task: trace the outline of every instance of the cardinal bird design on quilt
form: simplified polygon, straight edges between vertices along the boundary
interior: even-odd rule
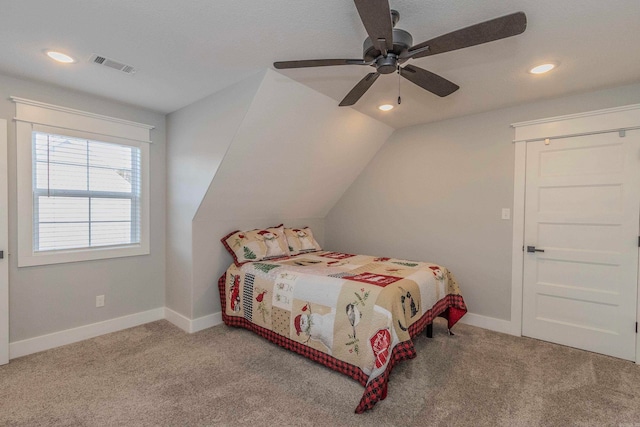
[[[264,300],[265,295],[269,292],[259,287],[257,287],[255,292],[259,292],[255,298],[257,305],[255,306],[255,310],[260,313],[261,313],[263,321],[266,325],[267,319],[270,315],[270,311],[267,308],[266,303]]]

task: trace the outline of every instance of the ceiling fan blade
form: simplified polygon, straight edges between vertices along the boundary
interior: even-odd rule
[[[525,13],[521,12],[511,14],[477,24],[446,34],[425,42],[412,46],[404,57],[407,58],[419,58],[460,49],[485,43],[521,34],[526,29],[527,21]]]
[[[402,76],[420,87],[441,97],[447,96],[459,89],[459,86],[440,76],[418,67],[412,65],[408,65],[401,69],[400,72]]]
[[[286,61],[274,62],[273,66],[277,69],[301,68],[310,67],[330,66],[343,65],[370,65],[370,62],[367,62],[361,59],[320,59],[316,60],[308,60]]]
[[[391,13],[388,0],[354,0],[357,9],[364,26],[374,46],[384,54],[393,49],[393,26],[391,17]]]
[[[341,102],[338,106],[350,106],[355,104],[373,84],[379,76],[380,74],[376,72],[367,74],[360,82],[359,81],[356,85],[346,96]]]

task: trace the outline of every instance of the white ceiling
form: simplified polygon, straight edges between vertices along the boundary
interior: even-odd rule
[[[0,0],[0,73],[38,80],[102,96],[165,113],[178,109],[268,67],[275,61],[332,58],[360,58],[366,33],[351,0],[109,0]],[[391,8],[399,10],[401,17],[397,27],[411,32],[415,44],[466,26],[518,11],[524,11],[528,18],[528,29],[521,35],[482,45],[408,62],[440,74],[462,88],[445,99],[426,92],[404,79],[401,83],[402,105],[386,114],[375,109],[380,103],[393,103],[397,97],[398,79],[395,74],[383,75],[353,108],[398,128],[522,103],[534,100],[640,81],[640,1],[636,0],[390,0]],[[372,67],[341,66],[280,71],[288,76],[339,101]],[[132,76],[88,62],[93,52],[134,66],[139,71]],[[43,54],[44,49],[57,49],[78,57],[79,63],[64,66],[54,63]],[[531,65],[550,60],[559,61],[561,67],[547,76],[534,76],[526,72]]]

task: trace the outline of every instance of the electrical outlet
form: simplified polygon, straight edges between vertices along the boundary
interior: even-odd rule
[[[510,208],[502,208],[502,219],[505,220],[509,220],[511,215]]]
[[[103,295],[99,295],[97,296],[96,297],[96,307],[103,307],[105,304],[105,296]]]

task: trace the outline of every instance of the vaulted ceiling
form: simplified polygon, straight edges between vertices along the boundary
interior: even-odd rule
[[[241,80],[281,60],[361,57],[366,32],[352,0],[295,1],[283,0],[186,0],[121,0],[99,1],[73,0],[0,0],[0,73],[52,83],[165,113],[171,112]],[[457,83],[462,88],[446,98],[440,98],[404,80],[400,84],[402,104],[386,114],[376,109],[379,104],[396,102],[398,94],[398,77],[394,74],[381,76],[353,108],[397,128],[573,93],[640,81],[640,2],[636,0],[508,0],[390,0],[391,8],[400,11],[398,27],[411,32],[415,44],[466,26],[518,11],[527,13],[527,30],[521,35],[469,48],[409,61]],[[354,66],[340,66],[279,71],[339,102],[371,68]],[[136,67],[137,72],[132,76],[88,61],[93,53]],[[43,54],[46,49],[57,49],[76,57],[77,63],[64,66],[53,62]],[[547,75],[535,76],[526,72],[532,66],[545,61],[559,62],[559,67]]]

